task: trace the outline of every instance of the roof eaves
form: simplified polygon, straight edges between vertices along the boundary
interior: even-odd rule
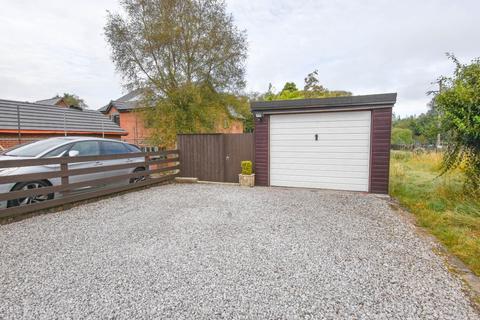
[[[389,105],[395,104],[397,93],[386,93],[384,94],[365,95],[325,98],[309,99],[287,100],[265,101],[251,102],[251,111],[289,110],[296,109],[321,108],[325,108],[332,109],[342,107],[357,107],[366,106]]]

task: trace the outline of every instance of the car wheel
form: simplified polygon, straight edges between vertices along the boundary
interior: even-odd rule
[[[10,207],[21,206],[36,203],[42,202],[48,200],[54,199],[54,192],[46,195],[39,195],[9,200],[6,207]],[[28,182],[17,183],[11,190],[12,191],[28,190],[52,186],[46,181],[32,181]]]
[[[141,176],[139,177],[131,178],[129,182],[131,184],[132,184],[147,180],[146,179],[146,176]],[[139,167],[134,170],[133,173],[137,173],[140,172],[145,171],[145,168]]]

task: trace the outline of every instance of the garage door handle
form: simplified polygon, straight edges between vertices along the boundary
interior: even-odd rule
[[[228,154],[226,157],[226,160],[229,160],[230,158]]]
[[[315,141],[318,141],[318,134],[315,134]]]

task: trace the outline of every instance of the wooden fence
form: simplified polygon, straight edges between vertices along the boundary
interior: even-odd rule
[[[182,169],[181,176],[186,177],[194,177],[204,181],[231,182],[238,182],[238,175],[241,171],[241,161],[246,160],[254,161],[254,142],[252,133],[245,133],[243,134],[181,134],[177,136],[177,144],[182,156]]]
[[[74,202],[85,200],[153,184],[172,180],[179,174],[180,166],[180,150],[169,150],[165,151],[146,153],[133,153],[98,156],[86,156],[51,158],[0,161],[0,168],[25,167],[51,165],[57,165],[60,170],[27,174],[11,175],[0,176],[0,185],[4,184],[45,180],[53,178],[61,179],[61,184],[26,190],[22,190],[0,193],[0,201],[5,201],[37,196],[59,193],[61,197],[30,204],[0,209],[0,218],[12,217],[26,213],[58,206]],[[78,182],[70,183],[69,178],[73,176],[127,169],[141,168],[145,170],[127,174],[123,174]],[[143,157],[143,161],[132,161],[127,163],[83,168],[79,169],[69,169],[69,164],[96,161],[126,159]],[[91,187],[89,191],[73,194],[72,191],[86,187]],[[136,179],[135,183],[129,183],[125,185],[116,186],[112,184],[126,182],[132,179]]]

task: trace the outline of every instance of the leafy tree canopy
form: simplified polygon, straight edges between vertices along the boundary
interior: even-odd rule
[[[353,94],[351,92],[342,90],[327,90],[324,86],[320,84],[318,77],[318,71],[316,70],[308,74],[304,81],[305,81],[303,90],[299,90],[294,82],[286,82],[283,88],[279,93],[275,93],[272,85],[270,83],[268,89],[266,93],[260,95],[256,95],[255,100],[263,100],[267,101],[278,100],[290,100],[295,99],[316,98],[331,97],[346,96],[350,96]]]
[[[65,102],[68,106],[73,106],[78,108],[85,109],[87,106],[84,101],[84,100],[79,97],[78,95],[69,93],[65,93],[61,96],[57,94],[54,98],[63,98]]]
[[[410,144],[414,143],[424,145],[432,145],[436,143],[436,138],[439,131],[437,124],[438,124],[438,118],[434,111],[431,108],[428,112],[417,115],[410,116],[403,118],[398,117],[394,116],[393,121],[393,128],[409,129],[412,133],[413,140]],[[393,142],[393,136],[392,139]]]
[[[226,113],[224,102],[227,95],[244,87],[245,63],[247,49],[246,34],[234,25],[232,16],[226,12],[225,2],[218,0],[121,0],[124,14],[109,13],[105,30],[106,38],[112,49],[112,57],[117,69],[122,75],[127,87],[145,89],[145,104],[156,109],[146,113],[147,121],[155,131],[156,142],[164,144],[173,144],[176,133],[212,131],[219,116]]]
[[[465,165],[470,185],[478,192],[480,188],[480,58],[472,60],[470,64],[461,64],[454,55],[448,54],[448,56],[455,64],[456,68],[452,77],[443,77],[442,81],[444,85],[442,91],[436,96],[435,101],[441,120],[442,128],[448,135],[448,145],[443,164],[444,172],[460,165],[461,164]]]
[[[392,129],[392,133],[391,142],[394,145],[409,145],[413,144],[413,134],[411,129],[397,127]]]

